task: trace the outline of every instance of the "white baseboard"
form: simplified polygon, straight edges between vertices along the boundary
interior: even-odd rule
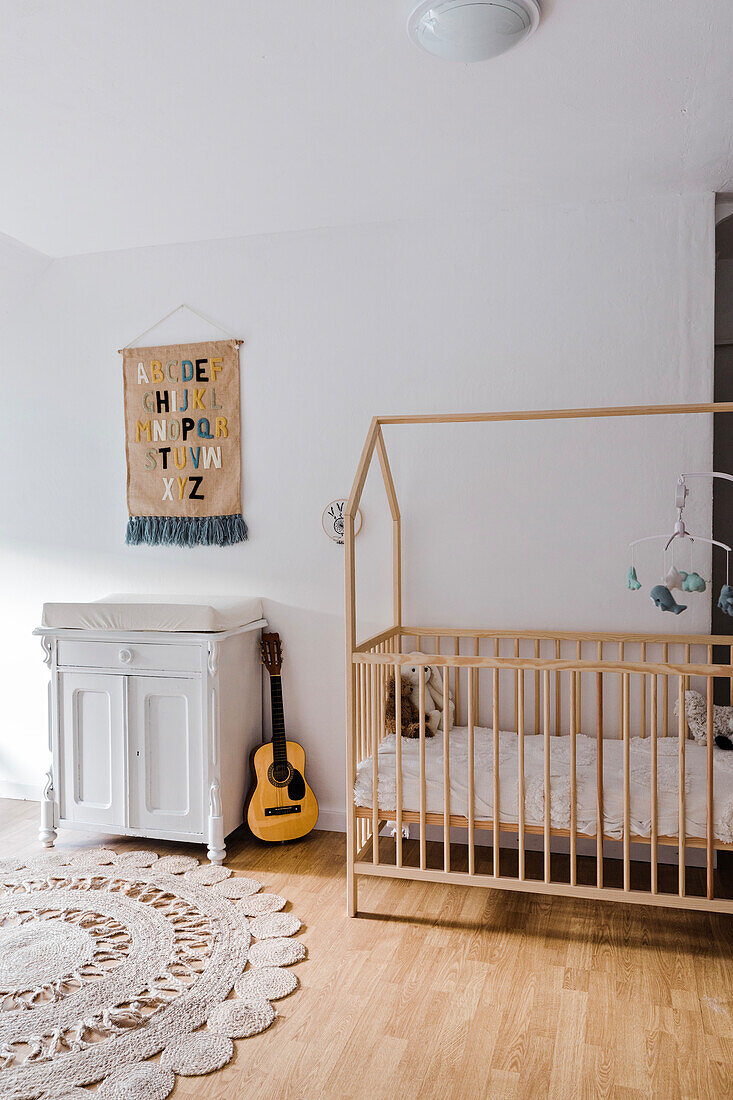
[[[0,780],[0,798],[17,799],[21,800],[40,801],[42,790],[42,784],[25,784],[7,780]]]
[[[316,831],[332,831],[345,833],[346,829],[346,813],[342,810],[327,810],[319,807],[319,815],[317,823],[315,827]]]
[[[0,798],[14,799],[34,801],[40,801],[42,785],[26,784],[0,779]],[[344,810],[336,810],[320,809],[318,821],[316,826],[317,830],[325,831],[346,832],[346,815]]]
[[[18,783],[6,780],[0,780],[0,798],[15,799],[40,802],[41,790],[40,785]],[[346,832],[346,815],[344,810],[336,810],[320,809],[316,830],[342,832]]]

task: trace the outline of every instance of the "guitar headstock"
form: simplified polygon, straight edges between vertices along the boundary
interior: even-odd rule
[[[282,664],[282,652],[279,634],[275,633],[263,633],[260,644],[260,649],[262,662],[271,676],[276,675],[280,675]]]

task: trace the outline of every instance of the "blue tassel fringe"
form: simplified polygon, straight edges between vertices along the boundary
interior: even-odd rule
[[[201,545],[211,545],[226,546],[247,540],[247,528],[242,514],[234,515],[203,517],[167,517],[145,516],[130,517],[127,524],[126,541],[127,545],[139,545],[144,543],[154,545],[170,545],[190,547]]]

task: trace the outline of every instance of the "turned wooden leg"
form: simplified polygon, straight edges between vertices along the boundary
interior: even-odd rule
[[[57,836],[55,825],[56,818],[55,809],[55,800],[52,769],[48,770],[46,777],[46,783],[42,794],[41,807],[41,823],[39,831],[39,840],[44,847],[48,848],[53,847]]]
[[[224,824],[219,781],[215,778],[210,785],[210,811],[208,821],[208,855],[211,863],[220,865],[224,862],[226,855],[226,849],[224,841]]]
[[[222,843],[222,847],[214,847],[210,844],[208,845],[207,852],[209,859],[212,864],[221,865],[224,863],[226,856],[226,848]]]

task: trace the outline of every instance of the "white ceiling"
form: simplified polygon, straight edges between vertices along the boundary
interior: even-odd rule
[[[499,59],[471,66],[451,65],[419,52],[404,31],[409,0],[74,0],[0,0],[0,231],[50,255],[442,214],[484,208],[487,204],[621,198],[637,193],[733,189],[733,2],[729,0],[543,0],[544,19],[533,38]]]

